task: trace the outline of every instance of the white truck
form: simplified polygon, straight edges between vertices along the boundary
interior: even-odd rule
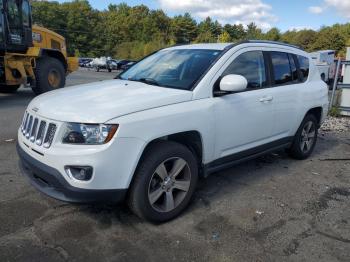
[[[335,58],[335,51],[333,50],[323,50],[311,53],[310,54],[310,55],[320,73],[321,78],[324,82],[329,83],[335,78],[336,67]]]

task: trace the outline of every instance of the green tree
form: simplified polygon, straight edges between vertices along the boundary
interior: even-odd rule
[[[230,34],[226,31],[222,31],[224,32],[218,36],[218,42],[222,43],[226,43],[231,42],[231,38]]]
[[[345,50],[346,40],[347,40],[344,35],[340,32],[339,28],[325,27],[318,32],[317,37],[314,41],[310,44],[309,49],[313,51],[316,50],[326,50],[333,49],[344,54]]]
[[[196,21],[191,17],[189,13],[185,13],[182,17],[182,15],[176,16],[172,19],[171,24],[171,28],[170,30],[174,38],[175,43],[189,43],[193,41],[194,41],[198,34],[197,25]]]
[[[209,17],[208,16],[205,20],[199,23],[198,28],[199,34],[205,35],[204,34],[210,35],[208,33],[214,38],[216,38],[220,35],[222,31],[222,27],[218,21],[214,21]]]
[[[82,54],[86,54],[89,50],[89,48],[86,44],[93,40],[95,36],[93,30],[89,30],[94,27],[96,19],[95,14],[93,10],[88,1],[82,0],[75,0],[75,1],[63,3],[62,5],[62,9],[65,14],[66,26],[66,33],[67,41],[69,44],[69,51],[71,54],[73,50],[78,49]]]
[[[310,30],[305,29],[305,30],[298,31],[294,40],[293,43],[308,51],[310,51],[312,50],[311,46],[316,39],[317,37],[317,32]]]
[[[245,38],[249,40],[260,39],[262,38],[262,31],[256,24],[252,22],[253,23],[248,24],[247,27]]]
[[[223,28],[224,31],[228,32],[232,41],[237,41],[245,39],[245,37],[246,33],[243,25],[241,24],[236,25],[226,24]]]
[[[194,42],[197,43],[213,43],[217,42],[217,38],[213,36],[211,32],[209,30],[208,32],[204,32],[200,33],[199,34]]]
[[[297,44],[295,43],[296,35],[299,33],[295,30],[289,30],[287,31],[283,34],[281,36],[281,41],[292,44]]]
[[[322,28],[318,31],[310,30],[291,30],[281,33],[278,28],[273,28],[265,33],[253,22],[245,26],[241,24],[234,25],[228,24],[223,25],[209,17],[198,23],[187,13],[170,18],[161,10],[152,10],[144,5],[130,6],[126,3],[109,5],[108,9],[100,11],[93,9],[87,0],[76,0],[60,3],[56,1],[38,1],[32,0],[33,19],[35,23],[57,32],[66,38],[69,55],[75,54],[81,56],[116,56],[120,58],[130,58],[137,59],[163,47],[179,43],[202,42],[200,43],[238,41],[246,39],[262,39],[285,42],[297,45],[308,51],[327,49],[336,50],[340,56],[345,54],[345,48],[350,41],[350,23],[334,25]]]
[[[33,13],[32,16],[36,24],[40,25],[52,30],[59,30],[66,29],[66,24],[65,13],[63,9],[62,11],[62,5],[57,2],[35,1],[33,1],[32,4]],[[64,30],[61,34],[65,34]]]
[[[272,28],[265,34],[264,39],[272,41],[280,41],[281,39],[281,35],[280,30],[274,27],[275,28]]]

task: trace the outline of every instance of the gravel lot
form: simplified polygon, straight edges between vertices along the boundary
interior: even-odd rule
[[[237,166],[228,170],[211,175],[209,178],[201,180],[193,202],[183,215],[174,221],[160,225],[153,225],[142,221],[136,217],[124,206],[71,205],[51,199],[35,191],[19,173],[17,166],[18,159],[15,150],[16,132],[26,106],[33,97],[30,90],[20,89],[16,95],[0,95],[0,261],[262,261],[350,261],[350,118],[338,119],[329,119],[320,132],[320,137],[313,156],[305,161],[292,160],[282,151]],[[82,70],[70,76],[67,85],[113,78],[113,74]]]

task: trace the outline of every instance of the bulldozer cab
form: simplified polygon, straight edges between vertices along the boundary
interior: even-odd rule
[[[33,46],[32,33],[32,25],[31,8],[29,0],[0,0],[0,53],[8,52],[12,52],[25,53],[29,47]]]

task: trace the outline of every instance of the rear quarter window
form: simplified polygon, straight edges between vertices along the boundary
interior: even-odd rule
[[[297,57],[299,64],[300,69],[302,77],[302,82],[308,81],[307,80],[309,75],[310,67],[309,58],[303,56],[297,55]]]

